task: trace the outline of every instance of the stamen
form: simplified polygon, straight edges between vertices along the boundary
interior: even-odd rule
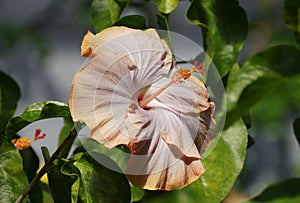
[[[185,69],[181,69],[177,71],[176,72],[173,76],[171,80],[171,81],[166,84],[161,88],[154,93],[148,97],[140,101],[139,104],[141,108],[145,108],[147,105],[149,103],[166,89],[173,84],[180,81],[180,80],[184,80],[190,77],[191,75],[191,70]]]
[[[44,132],[42,135],[40,135],[41,131],[41,129],[36,129],[34,137],[34,142],[35,140],[44,139],[46,135]]]
[[[34,136],[34,138],[30,140],[28,137],[15,138],[11,140],[11,141],[18,150],[22,150],[27,148],[30,147],[30,144],[35,141],[37,140],[44,139],[46,135],[44,132],[41,136],[40,133],[41,135],[41,129],[36,129]]]
[[[179,78],[180,80],[181,78],[185,80],[186,79],[190,77],[191,75],[191,71],[187,69],[182,69],[184,70],[178,70],[176,73],[176,74]]]
[[[13,141],[11,141],[18,150],[21,150],[25,149],[29,147],[31,142],[29,139],[30,138],[25,137],[23,138],[15,138],[11,140]]]
[[[192,68],[191,73],[196,72],[200,74],[201,75],[203,75],[205,73],[206,69],[206,68],[203,67],[203,63],[198,64],[198,63],[196,60],[194,63],[194,67]]]

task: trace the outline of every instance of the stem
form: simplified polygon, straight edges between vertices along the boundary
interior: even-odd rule
[[[166,20],[169,27],[169,14],[167,14],[160,12],[160,14],[164,16],[166,19]]]
[[[23,192],[18,198],[15,203],[21,203],[39,179],[46,173],[49,168],[53,163],[53,162],[59,155],[64,148],[77,134],[77,132],[75,128],[69,133],[68,137],[67,137],[63,142],[57,149],[47,162],[46,162],[42,168],[35,176]]]

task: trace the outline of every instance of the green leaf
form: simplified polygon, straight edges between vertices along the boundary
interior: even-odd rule
[[[58,143],[58,146],[60,146],[63,142],[69,135],[71,132],[75,127],[74,123],[71,117],[67,117],[65,118],[64,119],[64,125],[60,132]],[[76,139],[76,136],[73,136],[71,141],[67,143],[67,144],[64,148],[60,154],[60,157],[66,158],[67,157],[75,139]]]
[[[144,192],[145,191],[141,188],[135,186],[131,184],[130,183],[131,197],[131,202],[135,202],[139,201],[143,198]]]
[[[127,163],[129,156],[124,156],[124,152],[129,153],[128,149],[123,146],[116,147],[112,149],[109,149],[105,147],[101,144],[96,141],[96,140],[89,138],[85,138],[80,141],[80,143],[73,153],[76,155],[82,153],[88,152],[89,153],[99,153],[107,156],[118,165],[117,168],[114,168],[116,171],[121,172],[125,171],[127,164]],[[144,194],[144,190],[135,186],[131,184],[130,183],[131,195],[131,202],[138,201],[142,198]],[[108,166],[109,165],[105,165],[103,166]],[[103,165],[103,163],[99,163],[101,164]]]
[[[71,116],[70,114],[68,105],[60,102],[54,101],[46,101],[44,102],[39,102],[29,105],[25,110],[20,116],[14,117],[11,119],[9,121],[6,128],[6,133],[7,137],[11,138],[12,137],[20,130],[26,126],[36,121],[44,119],[61,117],[66,118],[70,118]]]
[[[259,78],[244,89],[234,109],[227,113],[226,117],[226,121],[225,128],[229,126],[241,116],[248,112],[251,107],[252,107],[259,101],[264,97],[268,95],[271,92],[285,83],[285,79],[279,75],[274,73],[268,72],[270,73],[266,73],[261,77]]]
[[[227,0],[229,1],[217,0],[213,1],[209,0],[192,0],[187,12],[187,19],[189,23],[201,26],[205,50],[212,59],[221,76],[223,77],[229,72],[236,62],[248,32],[248,22],[246,13],[243,8],[239,6],[239,2],[236,0]]]
[[[42,182],[39,182],[42,192],[43,197],[43,201],[41,202],[45,203],[54,203],[54,201],[50,192],[49,188],[47,184]],[[40,202],[36,202],[39,203],[40,203]]]
[[[74,159],[73,161],[74,157],[71,158],[73,159],[69,161],[64,164],[63,165],[61,169],[62,174],[70,177],[73,181],[71,188],[71,201],[72,203],[76,203],[80,202],[78,199],[79,190],[80,184],[80,173],[79,171],[74,165],[75,160]],[[78,155],[77,153],[75,157],[79,158],[78,159],[84,154],[83,153],[79,153]]]
[[[227,107],[227,111],[231,111],[233,109],[237,106],[237,103],[244,89],[256,80],[261,77],[267,72],[267,68],[265,66],[258,64],[256,64],[255,60],[254,60],[249,59],[246,63],[241,69],[237,66],[234,67],[231,71],[227,82],[226,91]]]
[[[64,125],[60,132],[58,143],[58,146],[62,144],[64,140],[68,137],[69,133],[73,130],[75,126],[73,121],[71,117],[65,117],[64,120]]]
[[[172,12],[177,6],[178,2],[178,0],[154,0],[155,3],[158,9],[161,13],[168,14]]]
[[[239,113],[239,115],[242,115],[246,113],[249,108],[250,107],[257,103],[258,101],[276,88],[283,84],[285,80],[280,75],[272,73],[266,73],[266,74],[259,78],[250,85],[245,88],[241,95],[237,105],[237,110]]]
[[[73,180],[68,176],[61,173],[61,168],[67,161],[68,160],[57,159],[53,161],[53,163],[47,172],[47,175],[49,184],[49,188],[52,195],[53,200],[58,203],[62,202],[66,203],[71,202],[71,186],[73,182]],[[46,147],[43,147],[42,150],[45,161],[46,162],[48,161],[50,157],[48,151]]]
[[[285,22],[287,27],[294,32],[297,39],[300,44],[300,1],[298,0],[285,0],[284,3],[283,14]]]
[[[196,203],[216,203],[221,202],[231,189],[243,167],[247,145],[247,130],[242,120],[240,119],[229,128],[223,132],[215,148],[206,159],[203,160],[203,164],[206,172],[200,177],[200,179],[183,189],[178,191],[166,192],[154,192],[154,195],[146,194],[143,202],[153,202],[160,203],[166,202],[179,203],[183,202]]]
[[[242,120],[238,120],[229,128],[223,132],[215,148],[207,158],[203,162],[204,167],[206,171],[200,179],[195,183],[185,189],[193,196],[194,202],[199,202],[200,199],[202,203],[209,202],[220,202],[230,191],[238,176],[243,168],[247,145],[247,139],[248,133],[245,125]]]
[[[65,175],[61,173],[61,168],[66,162],[65,160],[57,159],[56,159],[53,164],[51,168],[47,173],[48,178],[49,186],[54,202],[61,203],[59,202],[64,202],[66,203],[71,202],[71,187],[73,183],[73,181],[70,177]]]
[[[20,151],[21,157],[22,155],[23,163],[23,167],[26,174],[29,180],[31,181],[36,174],[37,171],[39,167],[39,161],[38,157],[32,148],[33,147],[30,147]]]
[[[121,14],[126,7],[130,2],[132,0],[92,0],[91,11],[91,19],[94,26],[97,32],[99,32],[104,29],[111,26],[118,21],[119,18]]]
[[[300,50],[295,47],[287,45],[279,45],[270,47],[254,55],[244,63],[240,69],[237,65],[232,69],[227,82],[226,92],[227,104],[227,111],[230,113],[227,115],[226,126],[227,127],[246,112],[256,103],[269,92],[277,87],[280,87],[283,83],[288,81],[282,76],[291,77],[300,74],[300,70],[298,68],[298,64],[300,64]]]
[[[45,164],[51,157],[48,149],[48,148],[44,146],[42,146],[41,149]]]
[[[300,189],[299,191],[300,185],[300,178],[293,178],[276,183],[272,184],[265,189],[261,194],[249,201],[247,202],[250,203],[265,203],[269,202],[276,203],[289,203],[300,202]]]
[[[23,167],[26,174],[29,182],[33,179],[36,174],[39,167],[39,161],[38,157],[32,148],[33,147],[30,147],[20,151],[23,161]],[[30,202],[34,203],[38,203],[43,201],[43,196],[40,182],[36,183],[38,184],[35,184],[29,193],[29,196]]]
[[[143,16],[137,15],[128,15],[123,17],[113,24],[113,26],[125,26],[130,28],[139,29],[145,29],[147,28],[146,24],[146,20]]]
[[[245,68],[245,66],[261,66],[269,69],[270,70],[274,71],[284,76],[290,77],[300,73],[300,68],[299,70],[298,66],[300,62],[300,49],[296,47],[289,45],[281,44],[283,45],[280,45],[272,46],[266,49],[259,52],[252,57],[244,64],[242,68]]]
[[[174,50],[173,48],[171,35],[169,31],[169,25],[167,19],[164,15],[157,15],[158,24],[160,29],[161,29],[159,33],[160,37],[165,41],[173,54],[174,54]]]
[[[1,198],[1,202],[15,202],[20,195],[28,184],[26,175],[23,170],[22,163],[22,159],[17,149],[13,145],[10,141],[1,136],[0,139],[0,184]]]
[[[98,163],[94,158],[98,160],[101,159],[112,163],[109,163],[116,166],[113,167],[117,167],[115,163],[107,157],[98,153],[92,153],[92,158],[88,153],[84,153],[74,164],[80,172],[80,179],[79,198],[84,202],[96,202],[100,203],[105,202],[114,202],[119,203],[123,202],[126,203],[130,202],[131,196],[130,191],[130,187],[128,182],[124,175],[110,170]]]
[[[10,77],[1,71],[0,72],[0,134],[4,133],[5,128],[9,119],[13,116],[15,111],[17,107],[17,103],[20,97],[20,91],[19,87],[15,81]]]
[[[86,138],[81,140],[80,145],[75,149],[74,154],[82,152],[95,153],[99,153],[107,156],[111,159],[116,163],[118,167],[114,168],[116,172],[117,171],[119,172],[123,172],[126,170],[127,162],[129,158],[129,152],[125,151],[128,148],[121,148],[124,146],[119,147],[115,147],[111,149],[109,149],[95,140],[96,139]]]
[[[300,145],[300,117],[296,119],[295,119],[293,123],[293,127],[295,135],[299,145]]]

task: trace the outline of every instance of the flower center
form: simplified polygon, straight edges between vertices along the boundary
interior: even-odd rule
[[[146,98],[139,101],[139,103],[140,107],[145,109],[148,103],[149,103],[160,94],[170,86],[175,83],[177,82],[181,82],[186,79],[190,77],[192,72],[194,72],[192,68],[192,70],[184,69],[179,69],[181,70],[177,70],[173,76],[172,75],[171,81],[170,81],[158,90],[151,95]]]

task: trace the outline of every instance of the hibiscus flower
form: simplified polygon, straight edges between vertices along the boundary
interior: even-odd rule
[[[172,54],[166,43],[162,40],[154,29],[138,30],[125,27],[111,27],[95,35],[88,31],[82,42],[82,56],[89,57],[90,61],[83,66],[74,77],[69,100],[70,110],[74,121],[84,121],[89,129],[93,138],[108,148],[112,148],[119,145],[125,145],[129,147],[131,154],[127,164],[126,173],[127,178],[136,186],[151,190],[170,190],[182,188],[198,179],[204,172],[201,160],[201,156],[207,148],[211,140],[214,136],[213,131],[215,124],[213,117],[215,107],[214,103],[208,101],[210,97],[205,86],[200,80],[193,76],[189,70],[182,70],[173,62]]]

